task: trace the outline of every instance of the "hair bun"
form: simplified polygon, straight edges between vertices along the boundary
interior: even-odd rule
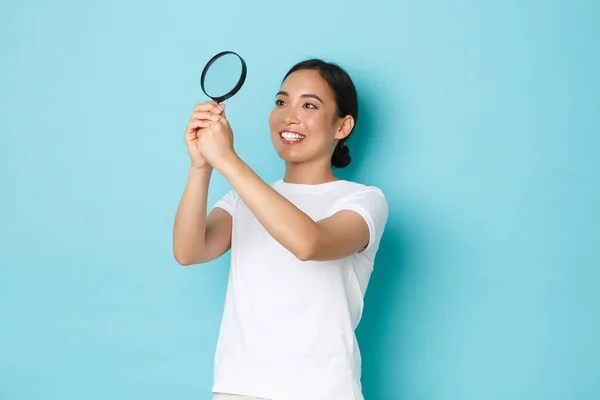
[[[342,147],[342,155],[346,157],[349,157],[349,148],[345,143]]]
[[[347,145],[343,142],[339,142],[335,149],[333,153],[331,162],[334,167],[339,168],[343,168],[349,165],[351,161],[350,151]]]

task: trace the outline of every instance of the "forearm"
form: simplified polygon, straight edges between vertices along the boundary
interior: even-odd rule
[[[317,240],[318,226],[312,219],[267,184],[246,164],[236,155],[232,155],[220,170],[240,197],[271,236],[301,260],[305,260],[309,258]]]
[[[190,167],[188,174],[188,179],[175,216],[173,235],[173,249],[174,255],[177,261],[182,264],[188,265],[197,260],[204,250],[206,226],[207,200],[209,183],[212,172],[212,167],[200,168]]]

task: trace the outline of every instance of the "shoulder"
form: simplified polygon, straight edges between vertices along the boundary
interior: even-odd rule
[[[334,207],[334,212],[345,210],[353,211],[360,215],[365,221],[369,230],[369,245],[359,253],[368,254],[371,260],[377,250],[388,220],[389,214],[389,206],[383,190],[377,186],[367,185],[355,182],[348,182],[344,184],[347,191],[336,203]]]
[[[344,202],[355,200],[373,201],[374,202],[387,207],[387,199],[382,189],[378,186],[368,185],[356,182],[348,181],[344,181],[344,183],[341,187],[344,193],[340,200]]]
[[[236,191],[231,189],[225,193],[213,206],[211,210],[215,208],[219,208],[223,209],[233,216],[235,214],[240,198]]]
[[[340,189],[343,193],[334,201],[332,213],[344,210],[352,210],[357,212],[367,219],[371,223],[378,225],[385,225],[389,214],[389,206],[385,195],[382,189],[376,186],[367,185],[355,182],[346,181]]]

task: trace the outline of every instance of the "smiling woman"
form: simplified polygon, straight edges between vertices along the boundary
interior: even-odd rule
[[[316,59],[312,59],[300,63],[295,66],[286,74],[281,90],[277,93],[276,106],[271,114],[270,123],[274,146],[281,158],[287,161],[299,161],[286,158],[286,153],[278,143],[277,137],[280,136],[284,144],[288,145],[297,143],[308,136],[311,131],[319,132],[318,136],[313,139],[312,148],[302,150],[314,156],[319,155],[330,155],[332,166],[340,168],[348,166],[351,160],[348,147],[345,143],[352,132],[358,116],[358,102],[356,90],[349,76],[344,70],[333,64]],[[304,131],[300,131],[298,121],[302,122]],[[313,153],[317,148],[323,149],[321,152]]]
[[[175,218],[173,243],[175,259],[182,265],[200,264],[216,259],[231,248],[231,268],[223,319],[216,350],[213,392],[216,399],[363,400],[361,380],[361,358],[355,333],[363,311],[363,300],[388,216],[388,204],[380,188],[336,178],[332,167],[346,167],[351,161],[345,142],[353,132],[358,115],[357,92],[348,74],[339,66],[315,59],[298,63],[285,75],[269,119],[272,143],[280,158],[286,162],[283,178],[269,184],[260,179],[238,156],[233,147],[233,132],[225,115],[225,107],[212,102],[196,105],[184,134],[191,162],[187,184]],[[214,204],[207,216],[207,201],[209,182],[213,168],[222,173],[233,189]]]

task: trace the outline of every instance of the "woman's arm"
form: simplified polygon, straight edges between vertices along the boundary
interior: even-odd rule
[[[182,265],[189,265],[203,263],[216,259],[230,249],[231,241],[232,217],[225,211],[217,207],[206,217],[208,188],[212,170],[212,166],[202,168],[190,167],[187,183],[175,217],[173,236],[173,250],[175,259]]]
[[[326,219],[316,222],[273,189],[266,183],[246,164],[238,156],[233,147],[233,132],[226,118],[222,118],[206,129],[198,137],[203,157],[226,178],[242,200],[272,237],[301,260],[328,260],[346,257],[362,249],[368,244],[370,231],[364,218],[354,211],[341,211]]]
[[[328,260],[346,257],[362,249],[369,243],[369,228],[363,217],[351,210],[342,210],[328,218],[316,222],[304,213],[260,178],[256,173],[233,152],[219,164],[219,170],[229,182],[240,197],[271,236],[301,260]]]

